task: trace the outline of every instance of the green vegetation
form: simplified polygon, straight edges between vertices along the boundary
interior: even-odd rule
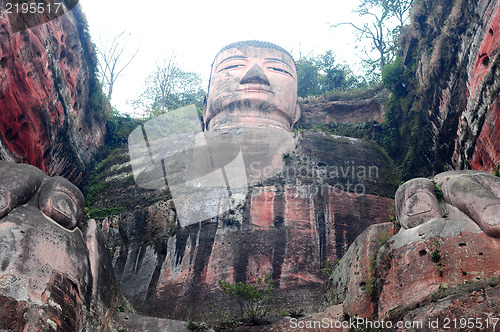
[[[370,297],[375,303],[377,299],[377,283],[376,278],[373,277],[368,279],[365,286],[365,290]]]
[[[423,307],[432,302],[437,302],[447,297],[460,294],[471,294],[472,292],[483,291],[489,287],[493,288],[497,286],[500,280],[500,277],[493,277],[488,279],[479,281],[471,282],[467,282],[463,284],[458,285],[454,287],[446,287],[441,285],[437,291],[432,294],[431,298],[427,298],[423,301],[412,306],[412,308],[402,305],[390,310],[387,316],[387,320],[397,321],[401,319],[413,308],[418,308]]]
[[[397,40],[404,26],[410,15],[410,10],[413,4],[413,0],[361,0],[357,9],[353,10],[361,18],[360,22],[345,22],[337,23],[331,26],[333,28],[343,25],[348,25],[353,28],[357,34],[357,40],[367,39],[371,41],[368,46],[364,46],[361,58],[365,66],[365,69],[370,82],[378,81],[378,74],[384,70],[385,65],[391,61],[397,52]]]
[[[223,280],[219,280],[219,286],[225,294],[236,300],[239,306],[240,312],[240,317],[242,321],[247,321],[251,324],[255,324],[259,322],[259,320],[265,317],[271,309],[271,307],[276,301],[274,294],[274,284],[271,279],[271,275],[268,273],[264,279],[258,278],[255,283],[252,284],[240,282],[233,284]]]
[[[168,234],[170,235],[168,236],[175,236],[180,229],[181,228],[179,224],[176,222],[171,224],[170,225],[169,230]]]
[[[347,90],[368,85],[362,77],[354,75],[347,65],[335,63],[335,57],[333,51],[330,50],[319,56],[310,55],[306,56],[301,56],[296,62],[298,86],[298,96],[304,98],[310,96],[317,96],[332,91]]]
[[[88,67],[89,75],[89,81],[88,85],[89,91],[88,102],[85,108],[86,114],[91,116],[100,121],[105,121],[111,117],[111,107],[107,98],[103,92],[102,86],[99,79],[97,53],[89,31],[88,22],[85,15],[81,9],[81,5],[77,5],[72,11],[75,16],[77,24],[77,27],[84,56]]]
[[[444,170],[454,151],[454,145],[450,143],[450,129],[458,124],[449,122],[434,135],[435,112],[442,106],[442,95],[435,91],[443,91],[447,89],[452,73],[457,77],[465,75],[464,68],[459,67],[458,54],[456,46],[461,44],[461,36],[477,17],[471,10],[466,1],[420,0],[414,2],[412,12],[412,25],[401,30],[398,46],[400,56],[392,62],[385,65],[382,74],[382,82],[392,93],[387,106],[386,118],[383,126],[387,129],[384,133],[385,142],[381,143],[398,167],[402,179],[407,180],[416,177],[426,177]],[[466,96],[465,88],[454,91],[455,95],[448,97],[454,100],[460,100]],[[466,168],[466,165],[457,165],[461,168]]]
[[[122,213],[126,211],[126,208],[122,206],[115,206],[111,207],[93,207],[88,209],[86,214],[86,218],[89,219],[103,219],[107,216],[112,215],[116,215]]]
[[[138,207],[151,205],[160,201],[167,201],[172,199],[169,189],[153,191],[139,188],[135,183],[130,164],[127,146],[120,146],[110,151],[106,150],[108,154],[106,158],[97,164],[95,166],[88,181],[84,184],[83,189],[86,205],[86,218],[103,219],[110,215],[114,215],[127,212]],[[169,231],[175,234],[177,230],[173,225]]]
[[[116,113],[106,122],[106,137],[105,141],[107,149],[110,151],[115,148],[123,146],[127,144],[130,133],[144,122],[137,119],[131,118],[129,114],[123,115]]]
[[[162,63],[158,63],[155,70],[150,74],[146,80],[144,89],[139,96],[132,102],[133,108],[141,110],[146,110],[149,112],[148,116],[153,117],[178,108],[192,104],[195,104],[201,117],[201,112],[205,95],[206,94],[202,86],[202,80],[199,74],[182,70],[177,64],[174,56],[168,59],[164,59]]]
[[[378,241],[379,245],[379,246],[383,246],[387,244],[393,235],[391,234],[387,234],[387,235],[380,237]]]
[[[324,266],[321,270],[323,277],[323,282],[321,286],[317,290],[317,294],[318,302],[322,305],[328,306],[336,304],[337,293],[333,292],[331,288],[332,288],[332,283],[331,278],[340,260],[341,259],[335,258],[334,261],[327,260],[324,264]]]
[[[200,316],[202,322],[188,322],[188,328],[194,331],[202,331],[208,329],[216,331],[235,331],[244,330],[248,326],[268,323],[263,319],[273,316],[278,317],[287,316],[298,317],[302,316],[303,309],[299,308],[289,308],[285,310],[282,305],[289,302],[285,299],[281,299],[276,296],[274,284],[271,279],[271,275],[267,273],[265,278],[259,278],[254,282],[249,283],[239,282],[233,284],[219,279],[219,285],[223,292],[231,300],[224,306],[219,299],[215,305],[212,303],[208,305],[208,312]],[[235,300],[238,304],[239,310],[233,305]],[[274,309],[274,313],[270,312]]]
[[[431,257],[432,261],[436,264],[440,264],[441,260],[441,254],[439,249],[441,245],[441,244],[438,238],[434,243],[435,249],[431,254]]]
[[[194,331],[205,331],[209,328],[208,327],[205,323],[201,322],[202,323],[191,321],[189,319],[187,326],[186,326],[189,330]]]
[[[452,287],[446,287],[441,285],[437,291],[432,294],[431,302],[436,302],[440,300],[449,296],[460,294],[469,294],[472,292],[483,291],[489,287],[493,288],[497,286],[499,281],[500,281],[500,277],[491,277],[491,278],[484,280],[472,282],[467,282],[463,284]]]
[[[443,193],[441,188],[439,184],[434,184],[434,188],[433,186],[434,192],[435,194],[439,201],[440,200],[443,198]]]
[[[442,263],[442,258],[440,250],[441,244],[440,240],[438,238],[434,243],[435,249],[431,254],[431,259],[436,265],[439,269],[439,270],[440,277],[442,277],[444,272],[446,268]]]
[[[500,177],[500,163],[499,163],[497,164],[496,164],[494,169],[493,174],[498,177]]]
[[[291,160],[291,157],[289,152],[284,153],[282,155],[282,159],[285,164],[289,164]]]
[[[340,260],[337,258],[335,258],[335,260],[333,262],[329,260],[326,261],[325,264],[324,268],[321,271],[324,277],[328,279],[331,277],[335,268],[338,264]]]
[[[227,310],[224,309],[219,306],[209,305],[208,317],[206,321],[208,327],[218,332],[221,331],[235,331],[239,325],[236,321],[233,314]]]

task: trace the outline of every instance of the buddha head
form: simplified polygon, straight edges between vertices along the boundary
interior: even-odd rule
[[[245,41],[231,44],[224,47],[217,55],[212,65],[209,88],[204,107],[204,113],[205,129],[210,130],[220,130],[243,127],[266,128],[276,128],[291,131],[300,117],[300,109],[297,99],[297,74],[294,60],[288,52],[280,47],[271,43],[259,41]]]

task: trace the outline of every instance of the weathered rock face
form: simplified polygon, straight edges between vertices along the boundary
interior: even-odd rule
[[[106,325],[105,316],[116,288],[116,284],[105,237],[93,219],[82,225],[82,213],[84,209],[84,198],[79,189],[68,181],[60,177],[48,177],[39,169],[33,166],[0,161],[0,198],[2,208],[0,212],[0,312],[0,330],[19,331],[68,331],[99,330]]]
[[[360,140],[305,131],[298,142],[297,147],[290,155],[283,172],[251,188],[244,203],[220,217],[180,229],[172,201],[160,201],[103,219],[103,229],[108,235],[110,246],[113,250],[113,266],[124,293],[132,302],[150,315],[173,318],[195,318],[208,309],[207,304],[221,298],[217,280],[223,279],[231,282],[252,281],[270,272],[280,290],[295,306],[306,307],[312,303],[314,291],[322,282],[321,270],[326,261],[343,256],[351,242],[369,225],[387,221],[394,199],[376,195],[395,191],[392,183],[393,169],[389,161],[374,144]],[[131,178],[130,166],[110,166],[115,172],[108,173],[109,184],[96,201],[97,205],[112,197],[116,198],[131,192],[148,195],[127,180]],[[128,187],[123,187],[119,182],[128,183]],[[159,198],[165,194],[158,191]]]
[[[82,173],[90,162],[98,146],[102,145],[105,131],[103,123],[96,114],[92,114],[89,85],[90,79],[89,68],[83,47],[88,47],[82,39],[83,25],[80,9],[76,7],[69,13],[47,23],[19,32],[13,32],[3,6],[0,13],[0,159],[26,163],[36,166],[49,175],[61,175],[76,183],[81,182]]]
[[[499,81],[497,69],[500,58],[499,52],[500,38],[500,8],[497,0],[482,0],[478,1],[424,1],[414,5],[412,25],[403,37],[403,48],[407,48],[402,60],[408,71],[413,70],[415,84],[401,105],[408,102],[408,98],[413,100],[413,111],[418,111],[420,115],[405,122],[413,121],[423,130],[417,131],[419,136],[414,136],[409,144],[414,151],[407,155],[407,159],[412,159],[415,166],[406,165],[415,173],[421,169],[425,169],[420,175],[428,176],[449,169],[473,169],[491,171],[500,160],[499,133],[498,125],[499,113]]]
[[[0,275],[0,328],[12,331],[48,331],[53,330],[70,332],[88,330],[100,330],[106,321],[105,314],[110,303],[115,283],[113,272],[110,268],[110,260],[107,250],[105,240],[94,221],[90,222],[84,236],[78,227],[73,232],[63,228],[45,216],[35,207],[25,205],[17,208],[4,217],[0,225],[0,241],[2,245]]]
[[[491,171],[500,160],[500,148],[497,143],[500,137],[500,97],[498,93],[500,84],[497,74],[496,67],[500,61],[500,4],[496,1],[482,1],[479,6],[482,29],[478,29],[474,37],[474,43],[471,47],[469,62],[467,66],[468,76],[468,95],[466,101],[467,107],[460,116],[461,121],[458,127],[458,137],[453,158],[458,162],[468,161],[473,169]],[[471,132],[474,137],[469,137]]]
[[[187,326],[186,322],[155,318],[146,316],[142,316],[130,313],[117,313],[114,318],[113,327],[113,331],[141,332],[146,331],[157,332],[155,331],[176,332],[187,332],[191,331]]]
[[[401,228],[397,234],[387,241],[387,234],[395,227],[391,223],[372,226],[359,237],[339,263],[332,277],[333,290],[337,294],[337,302],[343,302],[344,313],[352,316],[367,318],[375,316],[386,319],[402,318],[401,314],[410,311],[405,317],[406,321],[420,320],[426,324],[429,318],[439,319],[458,317],[463,313],[468,318],[484,318],[488,311],[494,316],[499,314],[498,283],[498,273],[500,266],[497,258],[500,244],[500,240],[487,235],[473,222],[458,210],[448,205],[450,213],[448,219],[436,218],[411,229]],[[474,311],[487,303],[489,309],[485,311]],[[432,303],[442,298],[446,298],[436,303]]]
[[[402,318],[403,321],[410,322],[422,322],[421,327],[414,326],[403,331],[435,331],[437,327],[455,329],[488,330],[486,329],[498,330],[498,322],[497,318],[500,311],[500,287],[491,288],[473,290],[467,293],[452,295],[421,308],[413,310]],[[468,317],[467,328],[464,318]]]
[[[336,303],[343,303],[343,312],[352,317],[359,317],[364,318],[371,317],[376,310],[376,303],[372,300],[376,287],[375,268],[376,270],[376,256],[382,245],[381,242],[386,241],[394,234],[396,226],[391,223],[384,223],[371,226],[358,237],[340,261],[334,272],[332,279],[331,287],[333,294],[333,301]]]
[[[314,100],[301,100],[300,105],[302,113],[298,125],[313,126],[331,123],[358,124],[369,122],[383,122],[385,110],[384,101],[387,97],[388,91],[382,90],[380,91],[375,91],[374,95],[366,98],[360,98],[354,97],[347,100],[334,100],[330,101]]]

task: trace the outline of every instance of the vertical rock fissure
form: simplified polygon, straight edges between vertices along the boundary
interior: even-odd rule
[[[203,272],[208,265],[212,252],[213,247],[215,242],[215,237],[217,232],[217,228],[218,224],[209,219],[208,221],[204,221],[196,225],[196,229],[192,228],[193,236],[193,240],[199,239],[198,242],[196,253],[194,253],[193,274],[193,281],[197,284],[201,284],[203,277]],[[194,234],[195,231],[200,233],[195,237]],[[194,248],[195,242],[193,241],[192,245]],[[197,288],[193,288],[194,291]]]
[[[285,214],[284,207],[285,193],[276,193],[274,201],[274,229],[275,227],[272,245],[272,278],[277,288],[281,287],[280,286],[280,282],[283,265],[285,257],[286,246],[287,238],[285,222],[284,216]]]
[[[321,268],[324,268],[325,258],[328,256],[326,244],[326,219],[325,198],[323,194],[322,190],[318,190],[318,194],[314,198],[314,207],[316,224],[318,244],[319,246],[319,256],[320,254],[319,260]]]

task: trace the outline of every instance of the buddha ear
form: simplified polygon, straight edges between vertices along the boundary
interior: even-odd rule
[[[298,102],[298,100],[296,106],[296,107],[294,115],[293,123],[292,124],[291,129],[292,131],[295,125],[299,120],[301,116],[301,111],[300,106]]]

